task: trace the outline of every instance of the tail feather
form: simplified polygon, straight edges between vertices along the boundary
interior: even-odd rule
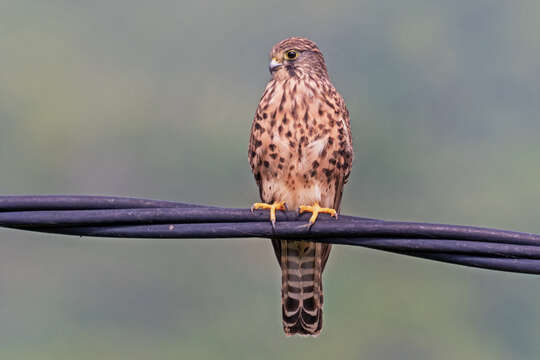
[[[331,245],[300,240],[291,241],[283,240],[276,240],[274,246],[279,242],[280,256],[279,260],[282,271],[282,313],[284,330],[287,335],[310,335],[315,336],[319,334],[322,328],[322,310],[323,306],[322,273]]]

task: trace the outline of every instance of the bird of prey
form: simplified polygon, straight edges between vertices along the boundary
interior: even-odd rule
[[[252,125],[248,154],[251,167],[263,202],[254,204],[252,209],[269,209],[271,222],[275,227],[276,211],[297,208],[300,213],[310,212],[309,228],[314,224],[319,213],[327,213],[337,218],[341,202],[343,189],[351,170],[353,155],[349,114],[344,101],[330,81],[323,55],[315,43],[303,37],[290,37],[276,44],[271,51],[269,68],[271,77],[260,100]],[[285,335],[318,335],[322,328],[322,309],[323,305],[322,274],[331,249],[331,244],[301,240],[289,240],[276,238],[271,240],[282,271],[282,316]]]

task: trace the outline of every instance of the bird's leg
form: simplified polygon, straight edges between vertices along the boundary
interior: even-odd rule
[[[331,208],[323,208],[319,206],[318,202],[315,202],[313,206],[302,205],[299,209],[299,213],[301,214],[305,212],[309,212],[313,213],[309,220],[309,229],[315,223],[318,217],[319,213],[324,213],[328,214],[337,219],[338,217],[336,210]]]
[[[287,210],[287,208],[284,201],[279,201],[281,202],[273,202],[272,204],[262,203],[254,203],[251,208],[251,211],[256,210],[262,209],[263,210],[270,210],[270,218],[272,225],[273,228],[275,228],[276,218],[276,210],[283,210],[283,211]]]

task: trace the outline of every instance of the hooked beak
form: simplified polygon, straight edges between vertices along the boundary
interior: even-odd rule
[[[282,63],[277,60],[277,58],[273,57],[269,65],[269,70],[271,73],[277,69],[278,67],[282,66]]]

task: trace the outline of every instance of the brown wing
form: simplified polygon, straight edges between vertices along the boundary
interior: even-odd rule
[[[269,105],[269,99],[267,95],[271,96],[275,88],[274,81],[270,81],[267,85],[262,95],[253,120],[251,128],[249,145],[248,150],[248,156],[251,168],[256,182],[259,189],[259,194],[262,201],[271,201],[268,199],[262,199],[262,181],[261,168],[263,164],[262,157],[264,156],[263,143],[263,135],[265,132],[265,128],[269,120],[264,113]]]
[[[262,182],[261,174],[258,168],[256,152],[255,151],[255,142],[259,140],[254,138],[253,130],[250,137],[249,151],[248,149],[249,156],[249,160],[252,170],[259,192],[260,197],[262,198],[262,191],[261,180]]]
[[[259,190],[259,194],[262,200],[262,190],[261,181],[262,181],[260,169],[261,161],[260,157],[257,152],[257,148],[259,148],[262,144],[261,139],[258,139],[255,129],[256,124],[258,124],[261,119],[260,110],[261,104],[259,104],[251,127],[251,131],[248,150],[248,157],[251,168],[257,185]]]
[[[343,190],[350,174],[351,169],[354,156],[352,144],[352,139],[350,127],[350,118],[348,110],[342,97],[336,91],[334,99],[344,116],[343,120],[346,128],[345,131],[345,145],[343,151],[343,155],[339,158],[341,171],[335,185],[335,195],[333,207],[340,214],[340,207],[343,194]],[[328,246],[323,246],[322,257],[322,265],[323,271],[329,256],[331,248],[330,243]]]

